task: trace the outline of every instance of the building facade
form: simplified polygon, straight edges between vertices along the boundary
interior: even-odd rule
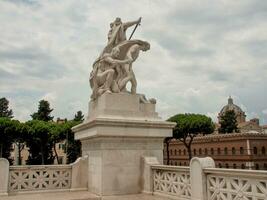
[[[237,133],[235,134],[215,134],[197,137],[193,140],[191,151],[192,149],[192,156],[201,157],[212,157],[215,161],[216,167],[221,168],[225,168],[254,169],[267,170],[267,135],[259,133]],[[182,142],[173,140],[169,143],[169,165],[188,166],[189,164],[188,154],[187,150]],[[164,161],[167,165],[167,156],[166,145],[165,147],[164,156]]]
[[[222,168],[256,169],[267,170],[267,137],[266,126],[259,126],[259,119],[256,118],[246,121],[246,114],[241,108],[233,103],[233,99],[229,96],[228,103],[221,110],[218,115],[219,122],[221,118],[228,110],[233,110],[236,114],[239,132],[240,133],[222,134],[218,134],[219,123],[217,124],[214,133],[209,135],[196,137],[191,145],[192,156],[203,157],[209,156],[214,159],[217,167]],[[169,144],[169,165],[185,166],[189,166],[189,161],[187,149],[182,142],[174,139]],[[164,161],[167,165],[167,156],[166,145],[165,143],[164,154]]]

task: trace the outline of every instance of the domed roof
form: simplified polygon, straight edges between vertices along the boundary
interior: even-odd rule
[[[233,110],[235,113],[236,114],[244,113],[241,108],[233,103],[233,98],[232,100],[231,95],[228,99],[228,104],[224,106],[221,110],[219,114],[222,115],[226,112],[230,110]]]

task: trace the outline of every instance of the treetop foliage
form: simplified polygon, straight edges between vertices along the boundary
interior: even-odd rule
[[[76,121],[80,121],[80,122],[84,120],[84,114],[83,116],[82,111],[78,111],[75,115],[74,119],[72,120]]]
[[[9,109],[9,101],[4,97],[2,98],[0,98],[0,117],[4,117],[13,118],[13,113],[12,109]]]
[[[214,125],[210,117],[204,116],[206,115],[196,114],[192,114],[188,113],[186,114],[178,114],[168,119],[168,121],[175,122],[176,122],[176,126],[174,129],[174,137],[176,138],[180,138],[185,136],[189,134],[197,135],[198,134],[203,134],[203,135],[212,133],[214,130]]]
[[[236,116],[234,111],[233,110],[229,110],[228,112],[227,110],[223,116],[222,115],[220,120],[219,122],[220,124],[219,133],[228,133],[239,132]]]
[[[211,119],[211,118],[204,115],[198,114],[192,114],[188,113],[186,114],[178,114],[168,119],[168,121],[175,122],[176,122],[176,126],[173,130],[173,137],[176,139],[180,140],[185,146],[187,148],[189,161],[192,157],[191,144],[192,144],[194,137],[195,137],[200,134],[204,135],[212,133],[214,130],[214,124]]]
[[[68,163],[73,162],[80,156],[81,146],[80,141],[74,140],[74,134],[71,129],[73,126],[78,125],[82,121],[84,116],[80,110],[75,116],[75,120],[67,121],[66,119],[64,123],[58,123],[54,122],[51,114],[52,110],[48,101],[42,100],[39,103],[38,111],[31,115],[33,119],[24,123],[20,122],[17,120],[12,120],[10,115],[5,115],[4,117],[0,117],[0,157],[8,158],[11,164],[13,159],[10,159],[10,153],[12,150],[12,144],[17,145],[19,153],[24,148],[25,144],[29,149],[29,155],[27,163],[32,165],[37,164],[50,164],[54,163],[55,157],[59,163],[58,156],[56,150],[56,144],[60,142],[65,142]],[[8,110],[8,101],[4,98],[0,99],[5,102],[1,104],[5,105],[2,110]],[[21,164],[21,156],[19,159],[19,164]]]
[[[50,108],[50,106],[49,102],[45,100],[40,100],[42,101],[39,101],[38,111],[32,114],[31,116],[33,120],[37,120],[48,121],[54,120],[52,119],[55,117],[51,116],[51,112],[54,110]]]

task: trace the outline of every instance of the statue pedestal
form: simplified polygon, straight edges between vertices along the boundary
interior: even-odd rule
[[[89,103],[89,112],[88,119],[81,124],[73,128],[75,135],[75,139],[81,140],[82,144],[82,155],[88,155],[88,187],[89,191],[99,195],[109,195],[132,194],[140,193],[142,188],[141,171],[141,160],[143,156],[152,156],[157,157],[159,162],[163,164],[163,138],[172,136],[172,129],[175,124],[161,120],[155,110],[155,104],[149,103],[140,103],[140,96],[129,94],[116,94],[104,94],[95,101]]]

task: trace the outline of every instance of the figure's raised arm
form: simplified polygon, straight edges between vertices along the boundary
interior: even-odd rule
[[[140,24],[141,22],[141,16],[139,19],[135,21],[127,22],[123,23],[124,27],[124,29],[126,29],[136,24]]]

